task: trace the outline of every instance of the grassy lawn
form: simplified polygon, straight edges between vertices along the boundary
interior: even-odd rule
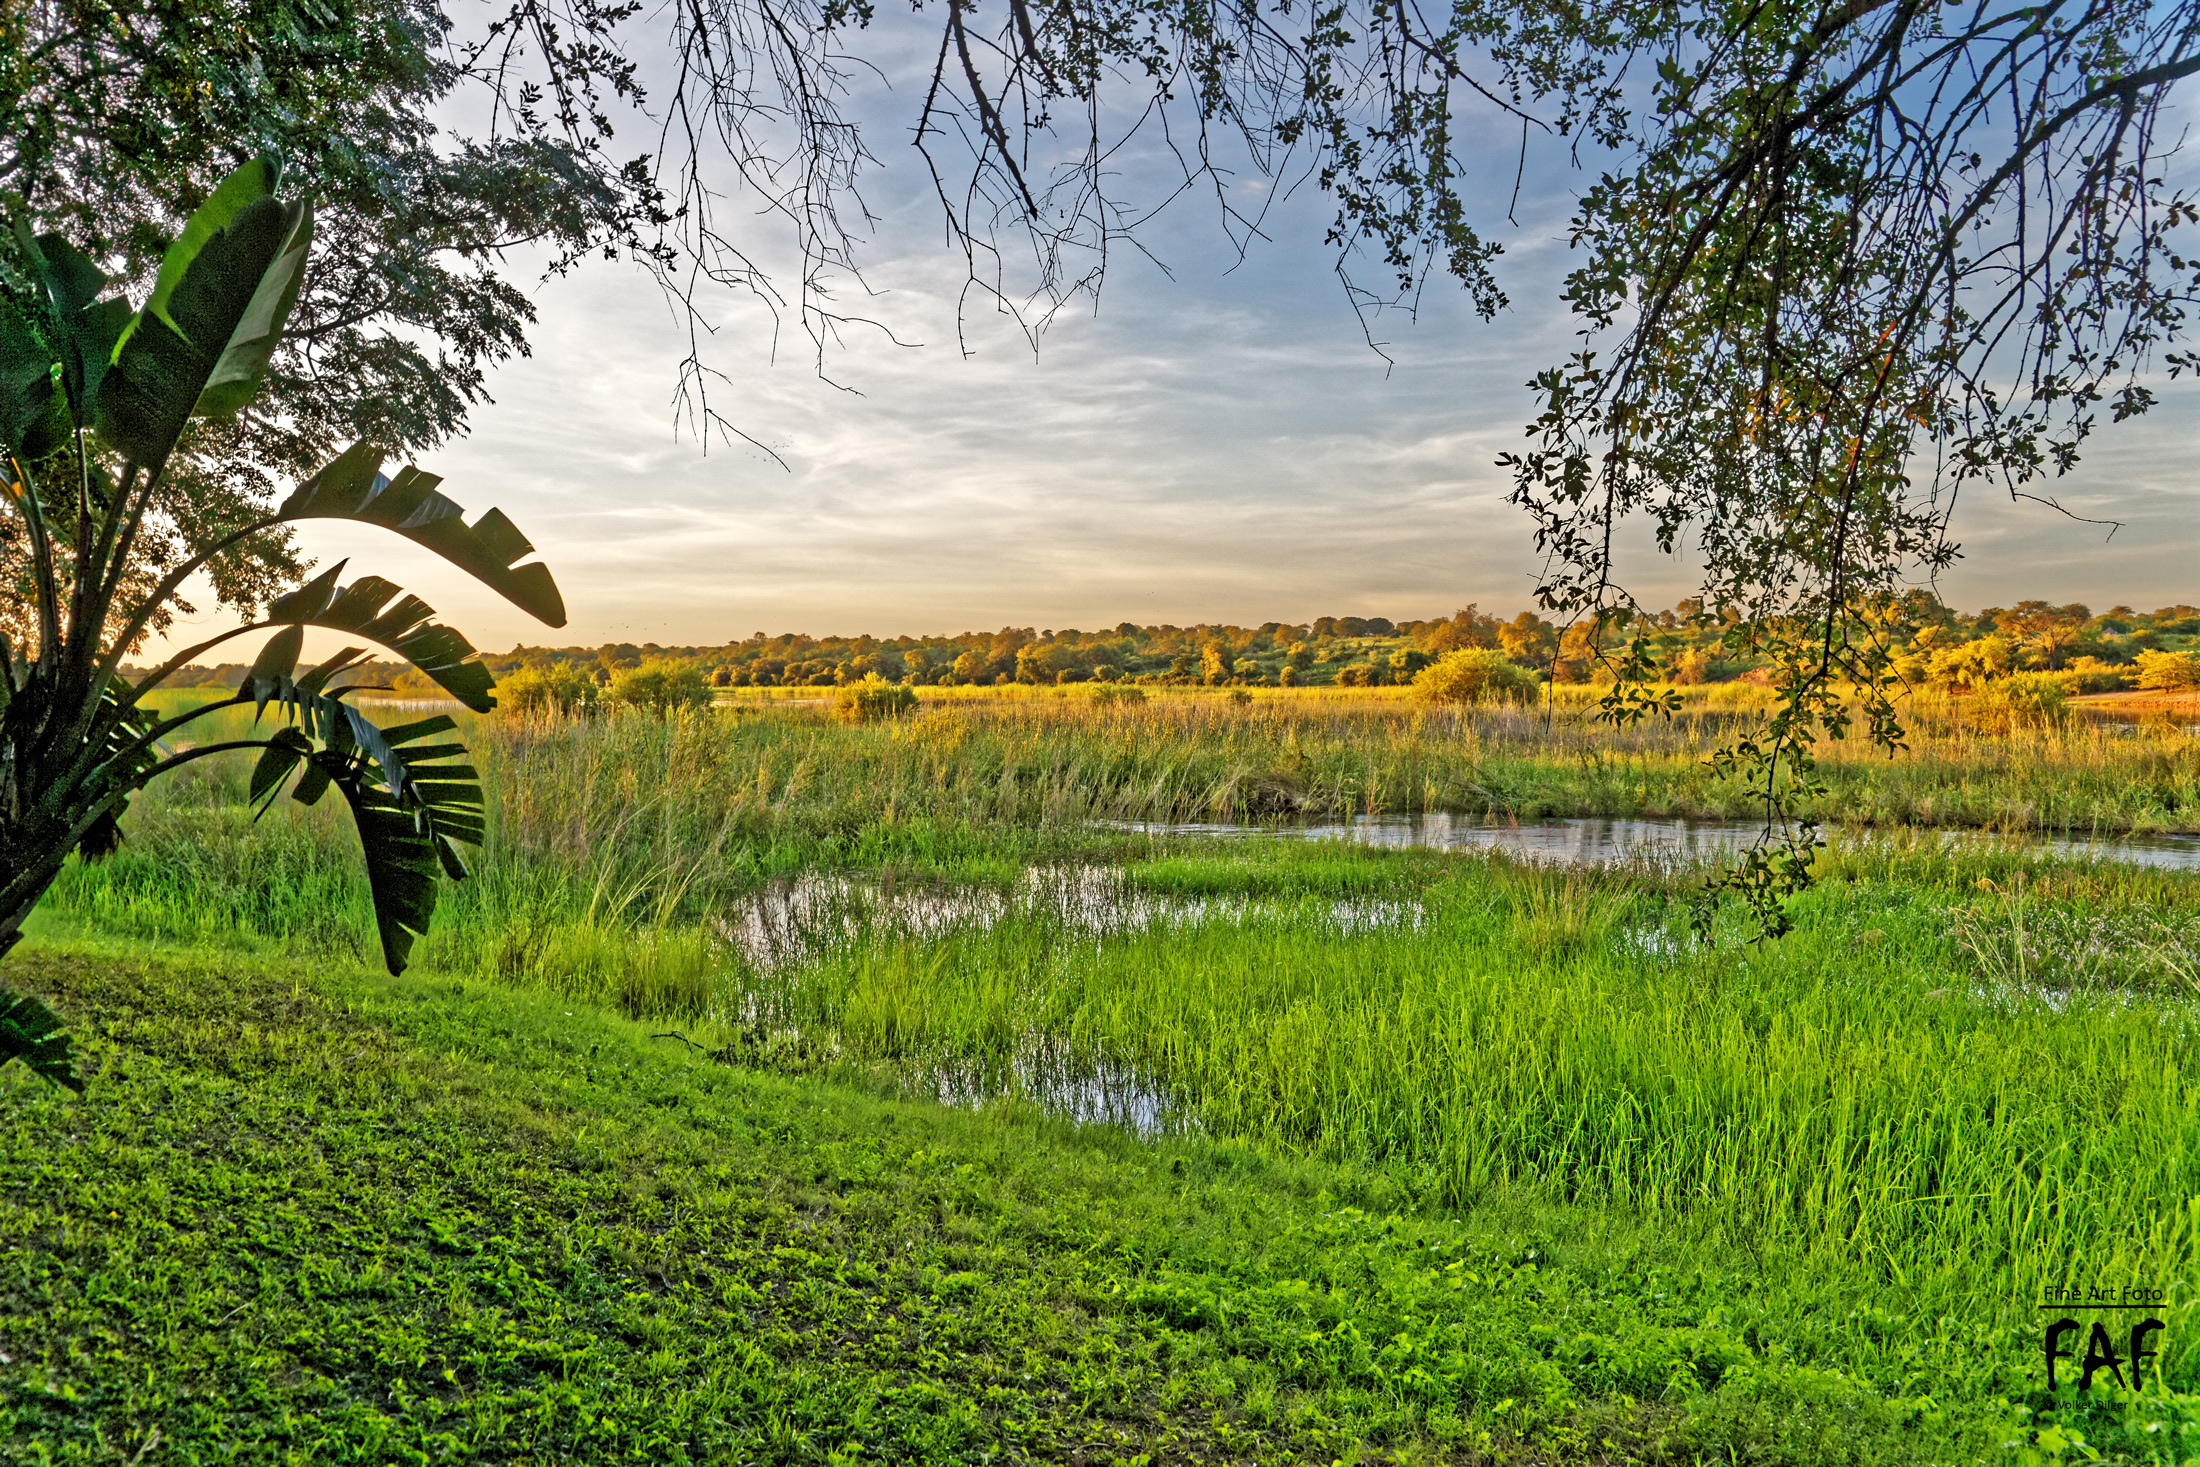
[[[461,981],[192,951],[45,941],[10,959],[10,977],[74,1014],[95,1079],[81,1102],[10,1071],[0,1083],[0,1454],[8,1462],[1700,1461],[1977,1461],[2019,1418],[2005,1402],[1947,1407],[1937,1381],[1856,1374],[1823,1309],[1797,1309],[1807,1292],[1604,1217],[1494,1200],[1461,1217],[1421,1209],[1394,1173],[1280,1160],[1243,1146],[1074,1127],[1017,1104],[962,1111],[821,1080],[719,1065],[626,1019],[544,995]]]

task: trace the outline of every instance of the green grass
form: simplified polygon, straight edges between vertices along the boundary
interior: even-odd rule
[[[1515,870],[1498,861],[1456,860],[1408,906],[1344,925],[1312,880],[1298,894],[1203,920],[1166,921],[1085,940],[1042,907],[925,938],[859,928],[793,969],[739,970],[736,1009],[836,1040],[857,1056],[1007,1075],[1021,1057],[1043,1056],[1049,1068],[1141,1074],[1206,1129],[1305,1156],[1405,1165],[1443,1200],[1466,1205],[1496,1189],[1603,1204],[1701,1229],[1787,1273],[1842,1277],[1856,1292],[1898,1288],[1914,1307],[2026,1333],[2030,1299],[2094,1276],[2192,1280],[2196,1258],[2194,1179],[2200,1176],[2200,1029],[2186,1005],[2132,1002],[2121,986],[2040,993],[1985,982],[1950,938],[1948,896],[1914,882],[1824,889],[1804,906],[1797,933],[1778,945],[1693,944],[1673,894],[1653,879]],[[2173,1378],[2200,1385],[2200,1341],[2188,1330],[2170,1365]],[[1241,889],[1292,891],[1290,863]],[[1182,860],[1157,872],[1165,889],[1191,889]],[[2157,878],[2145,885],[2178,891],[2189,923],[2194,887]]]
[[[753,701],[664,721],[632,713],[583,723],[461,715],[461,725],[497,781],[501,820],[515,846],[581,859],[651,843],[717,878],[740,880],[823,864],[887,860],[947,865],[997,854],[1020,860],[1093,843],[1069,834],[1094,820],[1169,821],[1459,812],[1525,819],[1570,816],[1754,817],[1760,813],[1704,765],[1706,756],[1753,726],[1762,708],[1696,696],[1679,716],[1619,730],[1595,723],[1583,689],[1554,710],[1434,707],[1380,695],[1267,693],[1242,706],[1209,694],[1157,697],[1137,705],[1097,703],[1080,689],[1020,690],[1016,696],[926,700],[918,716],[866,724],[838,722],[826,710]],[[1970,731],[1959,703],[1922,699],[1906,711],[1910,747],[1889,758],[1857,730],[1819,749],[1828,793],[1807,812],[1842,823],[2089,832],[2200,831],[2200,741],[2159,719],[2134,732],[2081,720],[2005,734]],[[227,713],[200,726],[208,739],[248,721]]]
[[[1650,810],[1686,782],[1710,719],[1613,736],[1486,710],[1180,700],[1128,711],[1033,697],[857,727],[784,710],[571,724],[469,720],[491,791],[491,841],[416,953],[424,978],[371,978],[372,930],[347,818],[334,803],[249,820],[240,764],[208,762],[139,802],[121,855],[63,876],[8,978],[55,994],[101,1067],[87,1102],[7,1081],[8,1292],[0,1355],[17,1423],[0,1460],[127,1460],[156,1424],[181,1459],[298,1460],[692,1460],[1295,1459],[1512,1456],[1693,1461],[2052,1460],[2082,1436],[2131,1461],[2200,1455],[2200,1199],[2200,879],[1989,844],[1877,839],[1836,845],[1790,939],[1763,948],[1688,936],[1691,878],[1651,869],[1566,874],[1429,851],[1152,839],[1093,822],[1229,812],[1334,790],[1354,808],[1545,778],[1571,798]],[[2029,780],[2096,818],[2181,798],[2191,741],[2046,733],[1978,742],[1953,729],[1853,789],[1964,788],[1973,813]],[[2139,1397],[2048,1400],[2038,1382],[2038,1290],[2108,1280],[2170,1290],[2164,1372]],[[801,962],[761,971],[726,946],[716,920],[767,883],[833,872],[859,876]],[[1101,1081],[1164,1094],[1177,1130],[1150,1142],[1045,1116],[1049,1087]],[[1117,924],[1096,930],[1047,894],[1060,881],[1112,884]],[[986,909],[917,935],[891,891]],[[676,1023],[735,1068],[648,1033]],[[922,1102],[972,1093],[1006,1096],[974,1114]]]
[[[1641,1460],[1827,1463],[1970,1460],[2027,1424],[2003,1399],[1956,1399],[1901,1360],[1910,1342],[1944,1328],[1885,1299],[1858,1318],[1809,1307],[1824,1296],[1615,1218],[1497,1197],[1465,1215],[1421,1205],[1391,1172],[1295,1161],[1218,1139],[1143,1143],[1007,1103],[966,1112],[821,1081],[717,1065],[624,1019],[509,988],[175,951],[33,944],[9,974],[80,1016],[94,1083],[85,1099],[0,1077],[0,1459],[12,1462],[768,1462]]]
[[[1266,698],[1247,707],[1201,696],[1123,706],[1052,695],[941,705],[914,719],[848,726],[813,711],[745,708],[661,721],[638,714],[580,723],[461,717],[489,783],[491,836],[476,880],[450,893],[424,957],[438,966],[602,989],[624,982],[608,949],[621,934],[696,925],[759,883],[816,869],[886,870],[1006,885],[1035,863],[1139,859],[1174,848],[1106,822],[1450,810],[1532,818],[1555,814],[1742,815],[1739,797],[1702,768],[1701,758],[1748,714],[1703,706],[1679,720],[1618,732],[1584,722],[1582,711],[1433,710],[1381,698]],[[47,899],[53,914],[111,931],[174,939],[327,943],[362,953],[371,933],[347,819],[333,800],[308,813],[285,806],[246,840],[244,759],[195,764],[138,800],[123,855],[98,872],[70,871]],[[1861,821],[2103,831],[2189,829],[2200,812],[2200,742],[2169,732],[2127,738],[2084,728],[1984,739],[1928,721],[1913,753],[1890,761],[1855,743],[1829,750],[1827,813]],[[234,737],[250,716],[228,711],[193,729],[200,738]]]

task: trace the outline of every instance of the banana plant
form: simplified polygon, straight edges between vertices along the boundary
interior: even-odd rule
[[[309,805],[335,790],[356,817],[386,966],[399,973],[433,913],[441,880],[467,874],[460,847],[481,843],[483,803],[479,779],[446,716],[380,728],[346,698],[365,648],[352,647],[301,671],[305,629],[322,628],[387,648],[473,710],[493,708],[492,679],[471,645],[417,597],[374,575],[343,582],[342,562],[269,604],[262,618],[185,649],[132,683],[120,666],[193,573],[253,536],[310,519],[342,519],[380,526],[437,553],[553,628],[566,620],[559,589],[525,537],[496,509],[469,523],[431,475],[409,466],[387,474],[373,445],[352,444],[270,511],[153,575],[132,556],[164,489],[163,473],[194,418],[228,418],[255,398],[304,279],[314,222],[308,205],[278,199],[279,166],[260,158],[235,169],[191,216],[139,309],[109,294],[106,274],[61,236],[15,227],[28,304],[0,301],[0,487],[27,572],[13,624],[35,628],[35,645],[0,642],[0,957],[6,954],[72,853],[98,860],[116,849],[128,800],[151,781],[201,757],[257,749],[250,792],[263,809],[285,790]],[[231,696],[162,717],[145,700],[176,672],[233,637],[273,631]],[[16,1058],[57,1083],[82,1088],[64,1036],[44,1004],[0,990],[0,1066]],[[254,707],[256,736],[185,747],[175,737],[196,720],[243,703]]]

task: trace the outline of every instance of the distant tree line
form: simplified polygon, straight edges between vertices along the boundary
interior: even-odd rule
[[[1396,622],[1380,617],[1322,617],[1306,623],[1139,625],[1127,621],[1105,630],[1003,628],[996,632],[924,637],[766,635],[716,646],[612,643],[593,648],[517,648],[487,657],[505,707],[584,711],[606,703],[666,711],[707,703],[718,688],[848,688],[871,680],[899,686],[1109,683],[1128,686],[1403,686],[1450,653],[1476,650],[1558,683],[1591,683],[1609,679],[1605,661],[1620,646],[1642,638],[1666,679],[1678,685],[1769,680],[1763,660],[1735,654],[1730,622],[1706,615],[1699,601],[1685,600],[1669,609],[1606,625],[1600,640],[1589,621],[1559,627],[1526,610],[1506,619],[1469,606],[1448,617]],[[2144,613],[2122,605],[2097,614],[2085,605],[2027,601],[1965,614],[1919,592],[1885,606],[1885,632],[1898,671],[1909,685],[1970,694],[2012,678],[2046,678],[2065,694],[2122,688],[2200,689],[2200,608],[2179,604]],[[361,680],[428,697],[437,691],[408,668],[369,663]],[[185,670],[171,684],[233,686],[246,670],[243,663]]]
[[[623,671],[664,663],[703,668],[712,687],[838,688],[873,678],[893,685],[972,686],[1096,683],[1173,686],[1382,686],[1405,683],[1446,652],[1467,648],[1495,648],[1519,664],[1548,670],[1561,631],[1527,612],[1508,623],[1469,607],[1450,618],[1397,622],[1381,617],[1322,617],[1307,623],[1148,625],[1125,622],[1104,630],[1018,628],[953,636],[839,637],[757,633],[744,641],[715,647],[620,643],[594,648],[519,648],[488,659],[493,669],[563,667],[608,688]]]

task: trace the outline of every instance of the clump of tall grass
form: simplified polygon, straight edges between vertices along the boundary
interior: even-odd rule
[[[1990,681],[1969,699],[1964,711],[1967,721],[1977,731],[1990,734],[2006,734],[2014,730],[2055,726],[2067,717],[2068,695],[2064,680],[2052,673],[2016,673]]]
[[[576,911],[570,902],[521,902],[499,912],[492,902],[477,906],[464,926],[473,941],[462,954],[449,937],[429,954],[445,968],[480,971],[498,978],[546,988],[571,999],[610,1003],[635,1018],[696,1018],[709,1011],[724,971],[739,959],[711,925],[681,921],[682,898],[692,874],[673,870],[618,871],[607,865],[596,873],[585,904]]]
[[[1610,879],[1578,869],[1552,873],[1529,868],[1499,867],[1510,874],[1502,889],[1513,942],[1537,960],[1548,962],[1612,948],[1637,907],[1632,893]]]

